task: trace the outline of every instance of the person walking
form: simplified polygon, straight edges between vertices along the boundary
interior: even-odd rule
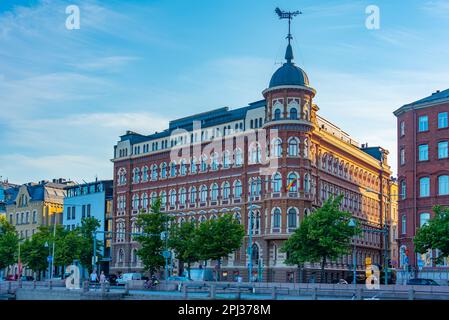
[[[106,283],[106,277],[103,270],[102,272],[101,270],[100,279],[100,283]]]
[[[98,274],[97,276],[96,270],[93,270],[90,276],[90,281],[94,283],[98,282],[99,278],[98,280]]]

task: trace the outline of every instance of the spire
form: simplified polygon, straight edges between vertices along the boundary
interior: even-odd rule
[[[276,13],[279,17],[279,19],[288,19],[288,34],[286,38],[288,39],[288,45],[286,51],[285,58],[287,61],[287,63],[291,63],[291,60],[293,60],[293,51],[290,43],[292,38],[293,38],[291,34],[291,20],[296,16],[300,14],[302,14],[303,13],[299,11],[291,12],[282,11],[278,8],[276,8],[275,11]]]
[[[291,59],[292,61],[294,57],[293,55],[293,52],[291,44],[289,43],[287,47],[285,55],[285,59],[287,60],[287,63],[291,63]]]

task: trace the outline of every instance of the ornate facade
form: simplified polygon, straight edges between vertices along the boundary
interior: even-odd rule
[[[305,264],[303,271],[285,264],[285,254],[280,251],[282,244],[300,224],[305,215],[310,214],[331,196],[343,194],[342,209],[350,211],[367,228],[379,229],[390,220],[390,199],[391,171],[387,161],[388,150],[378,147],[360,146],[352,137],[318,114],[319,108],[313,102],[316,92],[310,85],[306,73],[292,62],[293,54],[289,43],[285,56],[286,62],[274,74],[267,89],[262,92],[264,99],[235,110],[223,108],[171,121],[168,130],[150,135],[143,135],[128,131],[114,147],[114,206],[113,223],[114,231],[125,232],[138,231],[135,222],[141,209],[146,210],[157,197],[162,197],[163,211],[176,217],[177,222],[192,220],[199,222],[230,212],[245,226],[246,234],[242,248],[224,260],[221,271],[223,279],[232,280],[237,274],[248,280],[248,261],[252,259],[254,276],[263,281],[298,281],[319,280],[319,264]],[[111,272],[142,271],[142,266],[136,254],[137,245],[128,234],[121,233],[114,236]],[[353,241],[356,246],[358,271],[364,271],[365,257],[371,257],[373,264],[383,264],[385,242],[380,234],[367,232]],[[350,253],[337,261],[329,261],[326,266],[326,281],[348,277],[352,272],[352,257]],[[248,234],[252,230],[252,258],[248,254]],[[295,180],[295,184],[287,191],[286,186]],[[251,212],[253,225],[249,225]]]

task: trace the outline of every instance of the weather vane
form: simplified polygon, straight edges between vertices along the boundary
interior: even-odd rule
[[[300,11],[289,12],[280,10],[278,7],[275,10],[276,13],[279,17],[279,19],[288,19],[288,35],[287,37],[289,45],[292,38],[292,36],[290,30],[291,25],[291,21],[293,18],[294,17],[303,13]]]

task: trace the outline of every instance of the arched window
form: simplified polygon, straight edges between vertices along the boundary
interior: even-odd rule
[[[200,219],[200,223],[202,223],[206,221],[207,220],[205,216],[203,214]]]
[[[294,208],[290,208],[288,211],[288,216],[287,220],[288,228],[296,228],[297,226],[297,212]]]
[[[282,178],[280,173],[275,173],[272,179],[272,191],[276,193],[281,192],[282,184]]]
[[[118,253],[118,261],[119,263],[123,263],[124,261],[124,253],[123,249],[120,249]]]
[[[201,165],[200,163],[201,170],[202,172],[206,172],[207,170],[207,156],[203,155],[201,159]]]
[[[197,171],[196,158],[192,158],[190,166],[190,172],[193,174],[195,174]]]
[[[218,198],[218,193],[219,189],[218,184],[214,183],[211,187],[211,199],[212,201],[216,201]]]
[[[222,193],[223,199],[227,200],[229,198],[230,192],[230,186],[229,182],[226,181],[223,185],[222,189]]]
[[[218,170],[218,155],[217,153],[213,153],[211,157],[211,169],[214,170]]]
[[[306,192],[310,192],[310,176],[307,172],[304,176],[304,191]]]
[[[185,175],[187,174],[187,170],[186,161],[185,159],[182,159],[180,163],[180,174],[184,176]]]
[[[240,180],[236,180],[234,184],[234,197],[238,199],[241,198],[242,192],[242,182],[241,184]]]
[[[242,150],[238,148],[237,150],[236,148],[235,155],[235,165],[238,166],[242,166],[243,164],[243,155]]]
[[[288,176],[287,184],[289,188],[288,192],[297,192],[298,190],[298,177],[296,173],[290,173]]]
[[[151,172],[151,179],[154,181],[156,181],[158,176],[158,168],[156,164],[155,163],[152,167]]]
[[[154,191],[151,195],[151,204],[153,205],[157,200],[157,193],[155,192]]]
[[[175,206],[176,202],[176,192],[175,190],[171,190],[170,193],[170,204],[171,206]]]
[[[142,181],[146,182],[147,180],[148,182],[148,167],[146,166],[145,165],[142,169]]]
[[[142,207],[146,209],[148,208],[148,197],[147,193],[144,193],[142,197]]]
[[[298,155],[298,140],[295,138],[290,138],[288,144],[288,155],[292,157],[297,157]]]
[[[272,227],[275,228],[281,228],[281,210],[279,208],[275,208],[273,212],[273,223]]]
[[[230,166],[230,161],[231,163],[230,156],[230,152],[227,150],[226,150],[223,155],[223,167],[225,168],[229,168]]]
[[[180,204],[185,205],[186,201],[187,193],[185,188],[181,188],[180,191],[180,200],[179,198]]]
[[[406,229],[407,231],[406,224],[406,220],[407,222],[406,216],[404,213],[401,218],[401,232],[402,234],[406,234]]]
[[[257,244],[253,244],[252,249],[252,257],[251,257],[253,261],[257,263],[259,260],[259,248]]]
[[[139,206],[139,197],[136,193],[133,197],[133,209],[137,210]]]
[[[139,183],[140,179],[140,174],[139,176],[140,171],[139,168],[134,168],[133,171],[133,183]]]
[[[174,162],[173,161],[170,165],[170,175],[171,177],[175,177],[177,172],[176,171],[176,163]]]
[[[192,187],[190,191],[190,203],[192,203],[192,204],[196,202],[197,194],[196,195],[197,191],[196,193],[196,187]]]
[[[164,161],[161,165],[161,178],[166,178],[167,176],[167,165]]]
[[[297,114],[297,109],[295,108],[291,108],[290,111],[290,119],[292,120],[296,120],[298,119]]]
[[[279,138],[277,138],[273,140],[272,145],[272,155],[275,157],[281,157],[282,155],[282,140]]]
[[[443,175],[438,177],[438,194],[441,195],[449,195],[449,176],[447,175]]]
[[[276,109],[274,113],[274,120],[280,120],[281,118],[281,111],[280,109]]]
[[[251,163],[260,163],[261,161],[261,149],[258,143],[256,143],[252,145],[250,149],[250,155]]]
[[[207,201],[207,187],[204,185],[202,185],[200,191],[200,201],[203,203]]]
[[[160,195],[161,199],[161,206],[164,207],[166,206],[167,200],[167,195],[165,191],[162,191]]]

